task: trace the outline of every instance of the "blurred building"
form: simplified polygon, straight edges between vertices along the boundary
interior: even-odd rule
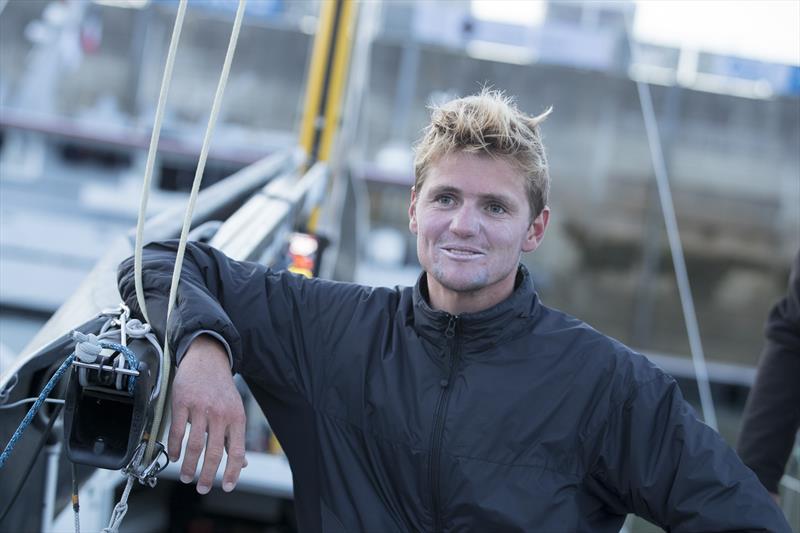
[[[688,351],[635,80],[650,84],[704,340],[711,359],[752,365],[759,350],[761,325],[769,304],[781,293],[791,256],[800,240],[800,68],[701,52],[688,57],[684,50],[646,43],[630,44],[626,27],[636,11],[634,2],[537,2],[520,24],[476,17],[475,5],[467,0],[442,2],[387,2],[381,6],[375,39],[369,46],[368,90],[360,103],[357,140],[341,152],[349,167],[369,196],[369,227],[382,231],[351,246],[364,260],[354,275],[360,280],[382,283],[413,280],[416,270],[413,240],[406,230],[406,211],[412,177],[410,147],[427,121],[427,103],[493,86],[516,96],[519,107],[532,114],[555,107],[543,130],[551,162],[553,224],[543,247],[528,259],[546,302],[571,312],[640,349],[681,355]],[[176,2],[81,3],[79,19],[55,41],[47,43],[48,3],[11,1],[0,16],[0,139],[3,230],[0,234],[0,308],[31,309],[46,315],[78,283],[109,236],[133,225],[139,184]],[[251,1],[210,159],[206,185],[278,148],[293,143],[302,104],[303,80],[319,2]],[[154,211],[179,199],[188,187],[233,18],[231,2],[191,2],[178,55],[157,173]],[[45,78],[34,70],[37,54],[55,65]],[[19,283],[26,269],[53,283]],[[384,255],[390,259],[378,269],[368,267]],[[57,282],[57,269],[69,273]]]
[[[781,294],[792,255],[800,244],[800,68],[699,52],[689,72],[681,49],[635,42],[632,51],[626,31],[626,12],[635,17],[633,2],[549,2],[538,27],[476,20],[465,1],[457,18],[448,7],[426,2],[423,30],[414,31],[418,5],[390,3],[385,10],[385,30],[374,44],[371,83],[363,136],[364,170],[380,219],[374,222],[404,229],[412,153],[404,152],[426,122],[426,103],[450,95],[475,93],[484,83],[516,95],[519,108],[535,114],[553,105],[555,111],[543,127],[553,178],[551,230],[542,248],[528,258],[546,302],[567,309],[638,348],[685,355],[688,348],[635,80],[650,82],[664,152],[707,353],[714,359],[753,365],[761,343],[760,331],[768,306]],[[407,257],[413,262],[413,241],[409,236]]]

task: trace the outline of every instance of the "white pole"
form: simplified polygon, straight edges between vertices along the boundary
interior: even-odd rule
[[[50,533],[53,529],[55,502],[58,479],[59,462],[60,458],[62,445],[59,440],[55,444],[46,446],[45,450],[46,458],[46,463],[44,493],[41,527],[42,532],[46,533]]]

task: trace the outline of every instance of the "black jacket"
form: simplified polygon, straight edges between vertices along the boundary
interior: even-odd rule
[[[767,489],[776,494],[800,424],[800,250],[792,266],[787,293],[771,310],[765,327],[766,344],[759,365],[758,374],[745,409],[743,425],[738,444],[738,450],[742,459],[757,475]]]
[[[170,320],[170,343],[177,354],[194,332],[207,329],[220,333],[233,349],[234,369],[244,377],[281,442],[292,467],[299,527],[305,531],[570,531],[617,532],[630,511],[673,531],[789,531],[787,523],[759,482],[715,432],[697,420],[673,380],[641,356],[577,320],[540,304],[527,271],[520,267],[515,293],[504,302],[483,312],[455,317],[428,306],[423,276],[415,288],[383,289],[305,278],[250,263],[235,262],[207,246],[188,245],[177,307]],[[151,245],[145,253],[145,287],[156,328],[163,320],[175,249],[175,242]],[[122,264],[119,279],[124,300],[136,310],[132,259]]]

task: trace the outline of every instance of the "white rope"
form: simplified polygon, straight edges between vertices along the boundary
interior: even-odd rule
[[[167,324],[176,299],[181,269],[193,213],[207,158],[211,137],[214,129],[221,104],[240,31],[246,4],[246,0],[239,0],[239,3],[222,71],[214,99],[208,124],[205,134],[188,204],[185,215],[175,262],[167,308]],[[166,399],[166,393],[158,397],[152,426],[145,455],[145,464],[151,460],[155,444],[159,437]],[[169,382],[170,358],[168,341],[165,337],[165,344],[163,352],[161,390],[166,391]]]
[[[121,310],[119,319],[120,335],[120,345],[127,347],[127,322],[130,315],[130,311],[128,307],[123,303],[121,305]]]
[[[136,297],[144,319],[149,322],[142,283],[142,264],[143,230],[150,185],[167,96],[171,79],[175,56],[186,8],[187,0],[180,0],[162,83],[148,156],[138,218],[134,259]],[[177,287],[190,224],[207,158],[211,135],[215,125],[228,77],[246,5],[246,0],[240,0],[222,72],[215,96],[198,163],[181,233],[168,303],[167,314],[168,319],[176,298]],[[145,465],[150,462],[158,438],[166,400],[166,394],[158,394],[153,421],[144,458]],[[127,501],[133,485],[134,476],[130,475],[120,500],[113,510],[108,527],[104,528],[102,533],[117,533],[120,525],[128,509]],[[158,386],[159,390],[166,391],[169,380],[170,368],[170,358],[167,339],[163,350]],[[124,345],[129,330],[124,318],[121,323],[121,336]],[[148,336],[146,330],[138,333]],[[76,515],[76,531],[79,526]]]
[[[131,319],[125,323],[125,330],[130,337],[135,338],[145,338],[155,349],[158,355],[159,361],[163,359],[163,351],[156,337],[151,331],[151,326],[143,323],[137,319]],[[159,395],[161,388],[161,374],[163,371],[163,365],[159,365],[159,374],[157,378],[156,385],[151,394],[151,401]]]
[[[74,349],[76,360],[86,363],[94,363],[100,355],[103,349],[99,343],[99,337],[91,333],[85,334],[78,332],[73,334],[73,337],[79,335]],[[86,388],[89,384],[89,375],[86,368],[79,368],[78,373],[79,385]],[[107,332],[102,335],[109,336],[111,335]]]
[[[73,462],[71,465],[72,505],[74,520],[74,529],[75,533],[80,533],[80,516],[79,493],[79,483],[77,471],[77,464]]]
[[[134,255],[134,276],[136,296],[142,314],[146,322],[150,322],[147,312],[142,282],[142,257],[144,225],[151,181],[157,152],[165,108],[170,86],[177,48],[180,36],[187,4],[187,0],[180,0],[174,25],[160,91],[148,153],[143,184],[137,225]]]
[[[125,320],[129,312],[126,307],[121,313],[120,319],[110,318],[101,329],[98,335],[88,334],[87,338],[90,342],[80,342],[76,344],[76,357],[83,362],[94,362],[103,349],[98,345],[101,340],[117,340],[125,347],[129,339],[146,339],[155,349],[158,361],[162,360],[163,352],[157,338],[152,332],[151,326],[136,319]],[[162,366],[159,364],[159,372],[149,400],[156,398],[160,392]],[[87,368],[79,368],[78,377],[81,386],[85,387],[89,385]],[[119,373],[116,377],[116,389],[123,390],[124,376]],[[114,366],[124,368],[124,358],[121,353],[114,360]],[[0,409],[5,408],[0,401]],[[115,325],[115,329],[110,329],[111,325]]]
[[[36,402],[38,398],[34,397],[26,398],[9,404],[0,405],[0,409],[8,409],[16,407],[23,404]],[[47,398],[44,401],[44,403],[60,404],[64,404],[65,400],[61,399]]]
[[[102,530],[102,533],[118,533],[119,527],[128,510],[128,506],[127,501],[131,491],[135,477],[129,474],[127,483],[119,502],[114,507],[108,526]]]
[[[705,423],[716,430],[718,426],[703,348],[684,256],[670,187],[668,174],[664,158],[649,86],[638,79],[636,82],[650,151],[669,244],[686,328],[690,347],[696,380],[698,385],[701,407]],[[626,12],[626,32],[632,56],[636,50],[631,36],[631,22],[630,12]]]

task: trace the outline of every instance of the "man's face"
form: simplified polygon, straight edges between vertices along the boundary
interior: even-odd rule
[[[500,302],[512,293],[518,264],[522,252],[533,251],[541,241],[550,212],[546,209],[531,223],[531,212],[521,171],[504,159],[458,152],[444,157],[430,166],[421,190],[412,192],[409,210],[410,229],[417,237],[417,252],[420,263],[426,273],[432,306],[454,313],[479,311]]]

